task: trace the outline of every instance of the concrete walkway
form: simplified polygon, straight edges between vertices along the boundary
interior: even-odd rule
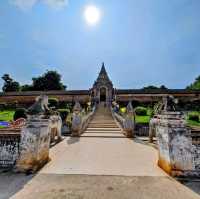
[[[157,165],[157,151],[153,147],[142,144],[126,138],[88,138],[83,137],[79,138],[68,138],[64,140],[52,149],[50,153],[51,161],[35,176],[31,176],[33,177],[29,182],[25,181],[25,184],[21,183],[21,190],[19,190],[19,185],[17,185],[17,192],[12,194],[12,197],[6,197],[6,192],[4,195],[3,199],[13,198],[14,199],[97,199],[128,199],[132,198],[137,199],[176,199],[180,198],[195,199],[200,198],[198,194],[166,175]],[[5,175],[2,182],[6,182],[7,179]],[[2,191],[1,186],[1,181],[0,184],[0,191]],[[196,188],[200,184],[195,184]],[[9,190],[13,190],[10,186]],[[14,179],[11,183],[14,184]]]
[[[48,174],[77,174],[100,175],[111,175],[134,176],[167,176],[157,165],[157,152],[154,148],[134,141],[130,139],[124,138],[99,138],[95,137],[89,138],[82,137],[80,138],[76,138],[72,137],[66,139],[60,143],[51,150],[50,155],[52,161],[43,168],[39,173]]]

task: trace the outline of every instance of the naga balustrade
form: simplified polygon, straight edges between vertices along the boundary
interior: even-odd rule
[[[71,132],[72,130],[72,136],[80,136],[84,131],[87,127],[90,121],[91,121],[96,110],[96,106],[93,107],[92,110],[86,113],[85,113],[81,111],[82,109],[79,103],[80,102],[76,102],[74,108],[73,108],[72,125]]]

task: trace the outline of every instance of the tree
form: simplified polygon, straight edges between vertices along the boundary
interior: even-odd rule
[[[162,85],[159,87],[151,85],[143,88],[145,90],[167,90],[168,88],[164,85]]]
[[[200,76],[198,76],[192,84],[186,87],[186,89],[192,90],[196,90],[200,89]]]
[[[162,90],[167,90],[168,89],[165,85],[161,85],[160,88]]]
[[[152,85],[148,85],[150,86],[147,86],[142,89],[147,90],[160,89],[157,87]]]
[[[21,91],[32,91],[33,90],[33,86],[31,85],[26,84],[21,86]]]
[[[2,88],[2,89],[4,92],[19,91],[20,89],[20,84],[12,79],[9,74],[4,74],[2,77],[3,81],[4,79],[4,84]]]
[[[66,87],[61,81],[61,75],[56,71],[48,71],[41,76],[34,78],[32,78],[33,82],[32,89],[37,91],[41,91],[56,90],[65,90],[66,88]]]

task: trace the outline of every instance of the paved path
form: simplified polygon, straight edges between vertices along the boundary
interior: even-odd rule
[[[17,184],[16,193],[11,194],[13,199],[100,199],[176,199],[180,198],[195,199],[200,198],[198,194],[166,175],[161,169],[157,167],[157,152],[153,147],[142,144],[126,138],[88,138],[82,137],[80,138],[68,138],[64,140],[55,147],[51,149],[50,156],[52,160],[34,177],[28,182],[25,179],[25,183]],[[0,191],[3,189],[0,182]],[[6,176],[2,182],[7,180]],[[195,184],[196,188],[200,184]],[[5,197],[2,199],[6,199],[9,197]],[[14,184],[14,179],[11,183]],[[15,182],[19,183],[19,180]]]
[[[68,138],[63,141],[56,146],[51,150],[50,155],[52,161],[43,168],[40,173],[44,173],[47,174],[51,173],[58,174],[78,174],[101,175],[111,175],[134,176],[167,176],[157,165],[157,151],[152,147],[139,143],[137,143],[130,139],[124,138],[83,138],[85,137],[77,138],[72,138]]]

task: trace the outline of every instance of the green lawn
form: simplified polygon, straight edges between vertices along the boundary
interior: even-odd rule
[[[190,126],[200,126],[200,122],[193,121],[191,120],[187,120],[187,124]]]
[[[15,112],[16,111],[12,111],[8,110],[10,111],[0,111],[0,121],[9,121],[13,120],[13,116]]]
[[[187,119],[187,124],[190,126],[200,126],[200,121],[198,122],[191,120]],[[190,114],[198,114],[200,117],[200,112],[194,111],[189,113],[188,112],[188,116]]]
[[[136,115],[136,123],[149,123],[150,120],[150,116],[149,115],[145,116],[140,116]]]

